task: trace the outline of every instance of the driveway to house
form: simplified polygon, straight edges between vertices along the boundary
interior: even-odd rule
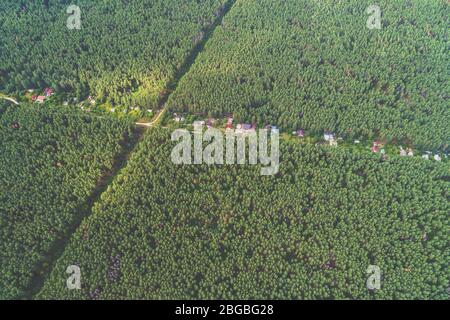
[[[167,107],[163,109],[162,109],[155,119],[153,121],[146,123],[135,123],[135,125],[145,127],[152,127],[156,125],[162,117],[163,115],[166,111]]]

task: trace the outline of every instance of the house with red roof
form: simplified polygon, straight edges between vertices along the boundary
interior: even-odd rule
[[[52,94],[53,96],[54,90],[51,88],[45,88],[44,90],[44,94],[46,97],[50,97]]]
[[[37,98],[36,96],[35,102],[38,103],[44,103],[46,98],[45,96],[38,96]]]

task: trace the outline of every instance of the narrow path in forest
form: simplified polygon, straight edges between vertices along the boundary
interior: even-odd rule
[[[0,99],[3,99],[11,102],[15,104],[15,105],[19,105],[19,103],[14,99],[6,96],[0,95]]]
[[[88,199],[86,204],[79,208],[79,213],[69,227],[66,233],[53,243],[49,251],[32,271],[33,275],[28,287],[24,291],[23,295],[17,298],[33,299],[41,290],[47,278],[50,274],[55,266],[57,261],[62,255],[72,236],[82,223],[83,219],[91,215],[94,205],[99,201],[102,194],[106,191],[113,181],[127,165],[128,161],[138,146],[140,141],[144,138],[147,128],[156,127],[160,124],[162,119],[168,108],[167,102],[170,96],[176,89],[181,78],[188,73],[195,60],[218,26],[221,25],[223,19],[235,4],[236,0],[228,0],[224,6],[220,13],[206,31],[202,40],[197,43],[175,74],[173,80],[169,82],[159,102],[159,114],[149,123],[135,123],[135,133],[133,137],[129,137],[122,142],[122,151],[114,160],[113,170],[104,174],[100,179],[97,186]]]

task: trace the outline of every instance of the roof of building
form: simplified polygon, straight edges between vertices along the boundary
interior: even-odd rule
[[[40,103],[45,101],[46,97],[44,96],[38,96],[35,101],[37,102],[41,102]]]

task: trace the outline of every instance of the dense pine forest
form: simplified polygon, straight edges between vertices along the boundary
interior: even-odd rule
[[[450,5],[448,0],[241,0],[44,0],[4,0],[0,1],[0,275],[0,299],[404,299],[448,299],[450,280],[450,174],[449,41]],[[173,130],[181,128],[191,131],[194,119],[219,129],[242,127],[280,129],[280,171],[272,176],[261,176],[261,165],[174,165],[171,160]],[[381,288],[368,288],[368,265],[381,269]],[[69,288],[70,266],[80,267],[81,288]],[[380,26],[369,29],[370,6],[376,4],[380,10]],[[80,28],[69,28],[67,22],[73,11],[72,4],[80,9]]]
[[[167,160],[173,147],[168,131],[152,129],[128,165],[96,205],[92,216],[84,221],[72,239],[38,298],[127,299],[269,299],[347,299],[416,298],[444,297],[450,277],[448,272],[449,222],[447,198],[449,194],[449,165],[398,158],[384,163],[373,155],[352,154],[328,147],[302,146],[296,143],[283,143],[280,173],[274,178],[261,177],[257,166],[176,166]],[[383,271],[383,290],[373,293],[365,288],[366,270],[369,264],[377,264]],[[65,288],[66,267],[77,264],[83,272],[85,286],[81,290],[69,291]]]
[[[122,150],[121,144],[131,132],[129,124],[113,119],[100,119],[73,111],[50,108],[37,110],[34,106],[8,107],[0,118],[0,299],[21,297],[33,278],[36,264],[43,261],[54,243],[68,232],[72,223],[88,209],[87,199],[105,174],[112,169],[114,157]]]
[[[27,1],[8,0],[0,2],[0,21],[2,33],[0,40],[0,91],[11,93],[27,89],[37,89],[49,86],[59,91],[69,92],[80,99],[84,99],[90,95],[120,110],[128,111],[136,107],[155,108],[163,91],[194,46],[202,39],[204,32],[223,8],[225,0],[148,0],[132,1],[124,0],[100,1],[80,0],[75,2],[80,7],[81,30],[68,30],[67,26],[69,1],[54,0],[50,1]]]
[[[261,124],[275,124],[288,131],[302,129],[317,134],[329,130],[350,138],[379,137],[392,141],[412,142],[416,147],[435,149],[449,149],[450,111],[448,100],[450,87],[448,57],[449,45],[448,36],[450,9],[447,0],[417,0],[413,1],[395,0],[376,1],[382,11],[381,30],[369,30],[365,25],[369,17],[365,10],[374,2],[365,0],[333,1],[292,0],[288,1],[258,0],[238,0],[202,53],[190,72],[179,85],[170,105],[172,111],[217,116],[233,114],[237,120]]]

